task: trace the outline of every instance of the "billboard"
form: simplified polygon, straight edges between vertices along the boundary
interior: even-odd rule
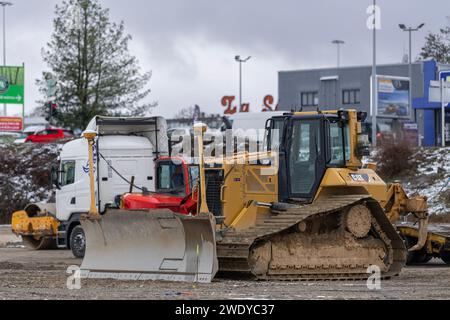
[[[20,117],[0,117],[0,132],[18,132],[23,131],[23,119]]]
[[[377,76],[377,85],[378,105],[377,116],[386,118],[411,119],[411,107],[409,102],[410,90],[410,79],[408,78],[385,76]]]
[[[12,67],[14,66],[0,66],[0,104],[17,104],[24,105],[24,67],[22,66]]]

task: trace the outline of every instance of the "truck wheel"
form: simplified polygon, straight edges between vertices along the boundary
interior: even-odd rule
[[[36,239],[35,237],[29,236],[22,236],[22,240],[25,245],[29,248],[33,250],[39,251],[42,250],[53,250],[57,248],[57,246],[56,239],[47,237]]]
[[[70,246],[73,254],[76,258],[80,259],[84,258],[86,245],[86,240],[84,231],[81,226],[76,226],[72,231],[71,235],[70,236]]]
[[[445,262],[445,263],[450,265],[450,252],[448,251],[442,251],[440,254],[441,259]]]

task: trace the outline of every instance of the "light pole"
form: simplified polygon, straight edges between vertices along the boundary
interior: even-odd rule
[[[340,68],[341,60],[341,45],[345,45],[345,42],[341,40],[333,40],[332,43],[337,46],[337,66],[338,70]]]
[[[235,57],[236,62],[240,63],[239,64],[239,111],[241,110],[242,106],[242,64],[248,62],[251,58],[252,57],[245,58],[247,59],[242,59],[239,55]]]
[[[373,147],[377,147],[377,137],[378,133],[377,126],[377,103],[378,99],[377,94],[377,86],[378,82],[377,75],[377,50],[376,46],[377,42],[377,11],[376,0],[374,0],[373,3],[373,54],[372,77],[372,143]]]
[[[418,31],[425,26],[425,23],[421,23],[417,28],[408,27],[407,28],[405,24],[399,24],[400,29],[404,31],[409,33],[409,75],[410,81],[409,100],[409,104],[412,111],[413,109],[413,84],[412,63],[412,32]],[[414,116],[416,123],[417,121],[417,110],[414,109]],[[419,133],[419,145],[421,145],[420,132]]]
[[[3,8],[3,65],[6,66],[6,7],[9,6],[10,6],[14,5],[10,2],[0,1],[0,4]],[[4,112],[3,110],[4,116],[7,116],[7,107],[5,103],[4,105]]]

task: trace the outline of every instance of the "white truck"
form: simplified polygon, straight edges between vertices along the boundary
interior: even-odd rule
[[[96,179],[95,187],[97,210],[101,213],[110,207],[118,207],[120,196],[130,191],[131,186],[137,186],[142,190],[155,191],[155,158],[168,155],[167,125],[165,119],[159,117],[147,118],[118,118],[96,117],[90,123],[87,130],[95,131],[99,134],[94,147],[94,168]],[[12,221],[12,229],[15,234],[21,236],[26,244],[37,250],[54,248],[71,249],[75,257],[83,258],[85,247],[85,236],[80,224],[80,217],[88,212],[90,208],[90,194],[88,148],[86,139],[78,139],[65,144],[61,151],[59,159],[59,168],[55,168],[52,172],[52,182],[56,188],[56,204],[31,204],[25,210],[14,213]]]

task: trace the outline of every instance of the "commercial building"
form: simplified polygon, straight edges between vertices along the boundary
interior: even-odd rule
[[[443,129],[441,123],[441,104],[429,102],[429,90],[431,81],[438,80],[440,71],[450,70],[450,65],[442,65],[433,60],[429,60],[414,63],[412,67],[412,87],[413,109],[409,108],[409,82],[404,82],[409,75],[409,64],[399,64],[381,65],[377,67],[377,72],[381,79],[379,83],[379,92],[381,99],[387,99],[387,101],[379,101],[378,117],[379,131],[396,137],[400,134],[404,137],[415,132],[415,140],[423,146],[435,146],[441,143],[441,133]],[[283,111],[300,110],[323,110],[341,108],[347,109],[354,108],[371,114],[371,84],[372,66],[360,66],[358,67],[349,67],[308,70],[286,71],[279,72],[279,109]],[[446,112],[446,120],[447,142],[450,146],[450,108]],[[370,116],[366,122],[371,122]]]

